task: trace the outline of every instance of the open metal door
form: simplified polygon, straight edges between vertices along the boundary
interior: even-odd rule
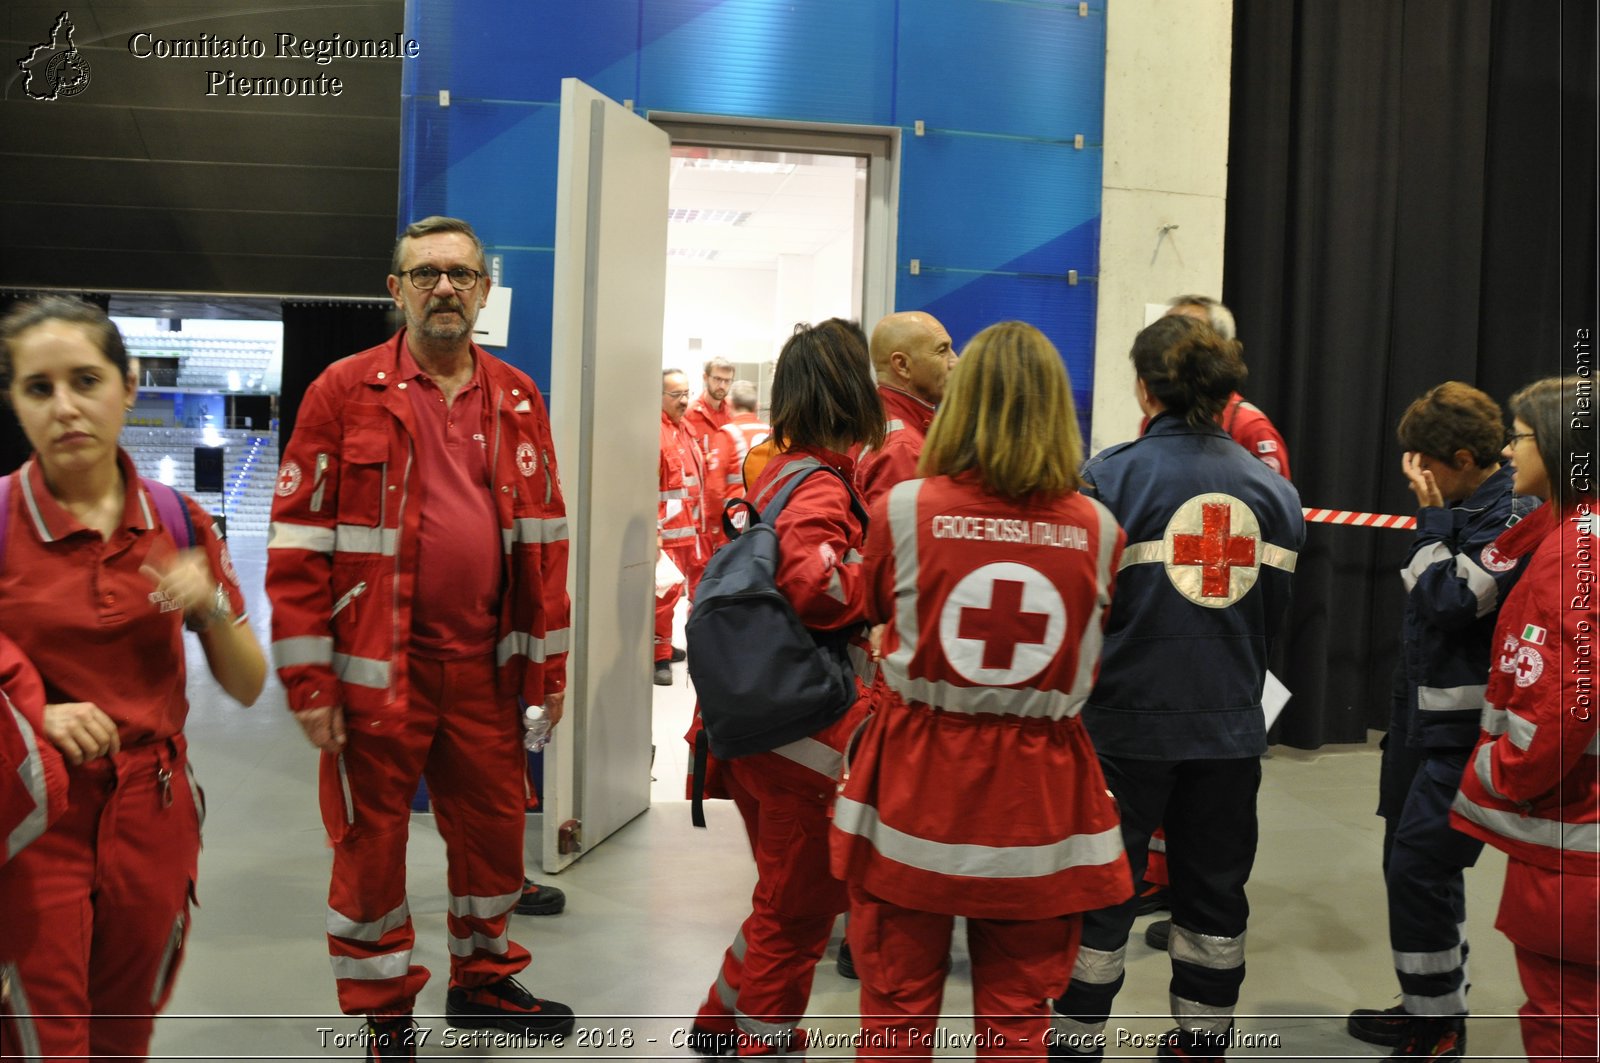
[[[562,81],[558,168],[552,351],[552,422],[569,516],[571,555],[569,586],[573,602],[567,714],[545,755],[542,867],[556,872],[578,857],[559,843],[562,824],[579,820],[584,848],[592,848],[649,806],[652,695],[651,663],[660,407],[659,382],[664,309],[670,139],[667,134],[575,78]]]

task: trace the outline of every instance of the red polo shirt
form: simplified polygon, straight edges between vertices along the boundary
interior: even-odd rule
[[[119,462],[126,485],[124,508],[119,524],[107,540],[81,524],[50,495],[37,459],[30,459],[12,478],[3,569],[0,573],[0,629],[27,654],[44,681],[47,703],[92,702],[116,721],[124,749],[164,739],[181,731],[187,714],[182,613],[156,598],[154,585],[140,570],[147,563],[161,570],[179,549],[142,484],[131,458],[119,451]],[[226,588],[239,623],[243,623],[245,605],[233,566],[207,512],[185,497],[195,534],[195,546],[205,549],[213,578]]]
[[[480,367],[475,366],[473,376],[447,406],[442,390],[422,370],[402,343],[399,357],[400,387],[406,390],[416,417],[415,456],[421,492],[421,516],[410,648],[421,656],[436,659],[457,659],[492,655],[497,641],[503,567],[500,529],[493,494],[486,409],[489,402]]]

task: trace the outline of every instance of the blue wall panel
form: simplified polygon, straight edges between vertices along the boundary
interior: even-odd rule
[[[1092,2],[1087,18],[1066,0],[696,0],[407,0],[407,29],[423,44],[420,61],[405,64],[401,223],[434,212],[471,219],[493,252],[505,253],[504,280],[517,291],[507,356],[548,386],[559,81],[574,76],[641,111],[675,111],[814,122],[897,126],[903,131],[896,308],[928,310],[943,319],[958,343],[993,321],[1017,317],[1038,324],[1062,350],[1085,416],[1092,375],[1095,276],[1098,264],[1105,29],[1103,0]],[[442,88],[451,90],[452,106],[437,106]],[[1083,282],[1067,286],[1066,271],[1077,270]],[[913,257],[924,267],[919,277],[908,273]],[[917,120],[926,123],[926,136],[912,135]]]

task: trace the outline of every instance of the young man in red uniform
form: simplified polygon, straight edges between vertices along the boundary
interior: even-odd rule
[[[714,434],[731,421],[734,411],[728,401],[729,390],[734,380],[734,369],[732,363],[722,357],[715,357],[705,363],[703,379],[704,389],[689,406],[682,419],[686,431],[704,455],[708,455]]]
[[[943,393],[953,360],[950,336],[938,319],[918,310],[887,314],[874,328],[869,348],[885,413],[886,433],[883,446],[859,454],[855,485],[869,507],[894,484],[916,477],[916,467],[928,429]]]
[[[683,652],[670,646],[674,607],[685,594],[691,600],[706,562],[704,502],[705,460],[699,445],[689,434],[685,412],[689,405],[687,377],[681,370],[671,369],[663,371],[660,435],[658,525],[659,545],[684,575],[686,580],[656,598],[654,633],[654,684],[672,685],[670,664],[684,659]]]
[[[529,953],[507,938],[507,919],[522,895],[525,767],[519,704],[543,704],[553,724],[562,718],[569,619],[566,519],[544,400],[528,377],[471,342],[472,328],[490,289],[481,242],[466,222],[433,216],[410,226],[397,244],[388,288],[407,325],[387,342],[334,364],[308,388],[280,473],[269,544],[267,591],[273,602],[273,654],[293,712],[321,757],[321,806],[335,854],[326,925],[341,1009],[369,1016],[369,1058],[413,1058],[412,1010],[430,972],[410,961],[414,935],[404,887],[409,799],[425,771],[448,857],[450,978],[446,1012],[450,1024],[542,1035],[563,1033],[574,1025],[570,1007],[529,994],[511,977],[528,965]]]
[[[730,388],[727,402],[733,411],[731,420],[712,435],[706,462],[705,519],[709,555],[728,540],[722,526],[723,508],[728,500],[745,497],[743,466],[751,448],[766,440],[772,429],[757,416],[758,400],[756,386],[748,381],[737,381]]]

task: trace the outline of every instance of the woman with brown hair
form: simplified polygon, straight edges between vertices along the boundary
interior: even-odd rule
[[[0,625],[38,668],[46,693],[41,733],[69,763],[69,807],[59,822],[10,862],[7,873],[38,899],[36,921],[5,927],[19,942],[17,967],[28,992],[44,1057],[145,1058],[156,1012],[167,1002],[181,961],[197,867],[204,802],[187,759],[184,627],[197,632],[210,670],[226,693],[247,706],[261,693],[265,658],[243,615],[244,601],[223,543],[204,509],[166,486],[142,480],[118,440],[136,388],[122,336],[102,310],[71,298],[49,297],[18,306],[0,324],[0,383],[34,451],[28,461],[5,482],[4,566],[0,573]],[[14,1047],[0,1034],[0,1056]]]
[[[798,741],[721,763],[718,775],[745,820],[759,874],[751,908],[694,1022],[688,1043],[701,1054],[780,1055],[804,1052],[804,1033],[796,1028],[806,1008],[815,967],[825,949],[834,919],[848,907],[845,887],[828,872],[827,818],[846,743],[866,715],[865,687],[857,682],[857,697],[834,722]],[[866,532],[852,484],[855,463],[845,454],[855,444],[881,445],[884,430],[882,411],[859,332],[838,318],[799,328],[784,345],[775,370],[770,423],[779,449],[748,489],[747,498],[759,510],[795,476],[804,476],[773,523],[781,553],[775,582],[824,653],[842,649],[848,639],[864,645],[866,590],[859,554]]]
[[[1083,912],[1119,902],[1132,892],[1114,805],[1078,714],[1092,685],[1123,536],[1108,509],[1078,492],[1082,448],[1067,374],[1055,347],[1032,325],[1007,321],[979,332],[959,359],[919,460],[923,478],[897,484],[873,506],[865,558],[871,620],[886,623],[880,680],[873,690],[873,715],[854,751],[834,816],[833,867],[851,886],[850,944],[861,983],[862,1042],[857,1059],[932,1057],[955,917],[966,916],[979,1058],[1045,1055],[1049,998],[1068,980]]]
[[[1524,574],[1505,599],[1496,626],[1480,738],[1466,769],[1451,813],[1452,826],[1507,853],[1507,869],[1496,926],[1511,940],[1527,1001],[1520,1010],[1523,1041],[1530,1062],[1596,1058],[1600,981],[1600,730],[1594,681],[1600,610],[1597,606],[1595,447],[1597,439],[1593,379],[1573,376],[1540,380],[1511,396],[1513,426],[1503,453],[1513,466],[1515,492],[1543,499],[1545,504],[1499,537],[1484,558],[1494,569],[1528,559]]]

